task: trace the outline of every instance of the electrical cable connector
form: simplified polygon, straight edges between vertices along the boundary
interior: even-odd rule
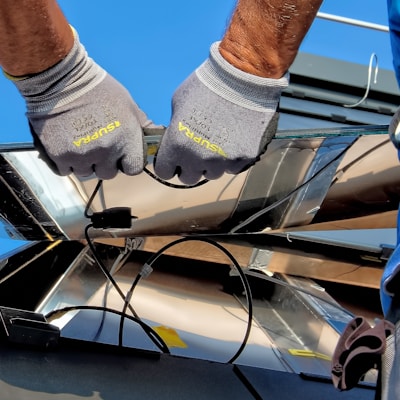
[[[107,209],[101,212],[96,212],[89,216],[92,222],[92,227],[96,229],[104,229],[111,228],[128,229],[132,227],[132,219],[137,219],[131,215],[131,208],[127,207],[115,207]]]
[[[142,267],[139,273],[140,274],[142,278],[146,279],[153,271],[153,269],[150,264],[146,263],[142,266]]]

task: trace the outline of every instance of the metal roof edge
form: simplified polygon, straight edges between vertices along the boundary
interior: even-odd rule
[[[310,78],[316,80],[358,88],[366,89],[368,81],[368,72],[369,66],[365,65],[332,58],[315,55],[310,53],[300,52],[289,70],[292,76],[300,76]],[[382,69],[379,67],[376,85],[372,79],[370,90],[397,96],[400,96],[400,90],[393,70]],[[373,74],[375,69],[373,65]]]

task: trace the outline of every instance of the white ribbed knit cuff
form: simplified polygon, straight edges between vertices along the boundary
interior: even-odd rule
[[[282,91],[289,85],[289,72],[279,79],[265,78],[250,74],[238,69],[225,60],[219,52],[219,46],[220,42],[216,42],[211,45],[209,58],[196,70],[196,74],[200,81],[215,93],[227,100],[240,106],[254,110],[263,111],[266,109],[274,109],[279,101]]]
[[[27,109],[28,113],[48,112],[53,109],[67,104],[75,100],[90,91],[102,81],[107,73],[88,56],[84,46],[80,43],[78,35],[75,33],[73,47],[65,58],[52,67],[43,72],[25,79],[13,81],[26,101]]]

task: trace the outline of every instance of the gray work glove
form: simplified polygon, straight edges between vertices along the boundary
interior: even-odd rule
[[[176,174],[183,183],[192,184],[200,180],[202,176],[208,179],[217,179],[224,173],[237,174],[254,164],[259,158],[276,132],[278,116],[276,112],[282,90],[288,86],[288,73],[280,79],[263,78],[246,73],[232,66],[219,54],[219,43],[217,42],[211,46],[209,58],[177,89],[172,100],[172,118],[170,124],[163,137],[155,161],[155,172],[160,178],[168,180]]]
[[[24,79],[14,79],[15,84],[26,101],[27,115],[36,146],[41,153],[45,153],[45,160],[61,175],[75,174],[79,176],[88,176],[94,173],[101,179],[112,179],[120,170],[129,175],[135,175],[142,171],[146,161],[142,128],[153,125],[135,103],[126,89],[90,58],[75,33],[75,42],[67,57],[46,71]]]

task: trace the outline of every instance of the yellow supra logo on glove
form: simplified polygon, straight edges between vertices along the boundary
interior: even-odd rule
[[[113,121],[115,122],[109,124],[105,127],[103,127],[98,130],[92,134],[90,135],[85,136],[73,141],[73,144],[78,147],[82,145],[88,144],[93,141],[100,139],[103,135],[113,132],[116,129],[122,125],[119,121]]]
[[[187,127],[181,122],[179,122],[178,127],[179,131],[185,131],[185,135],[196,143],[214,152],[215,152],[224,157],[227,157],[226,153],[223,151],[221,147],[216,144],[212,144],[211,142],[206,139],[202,138],[201,136],[197,136]]]

